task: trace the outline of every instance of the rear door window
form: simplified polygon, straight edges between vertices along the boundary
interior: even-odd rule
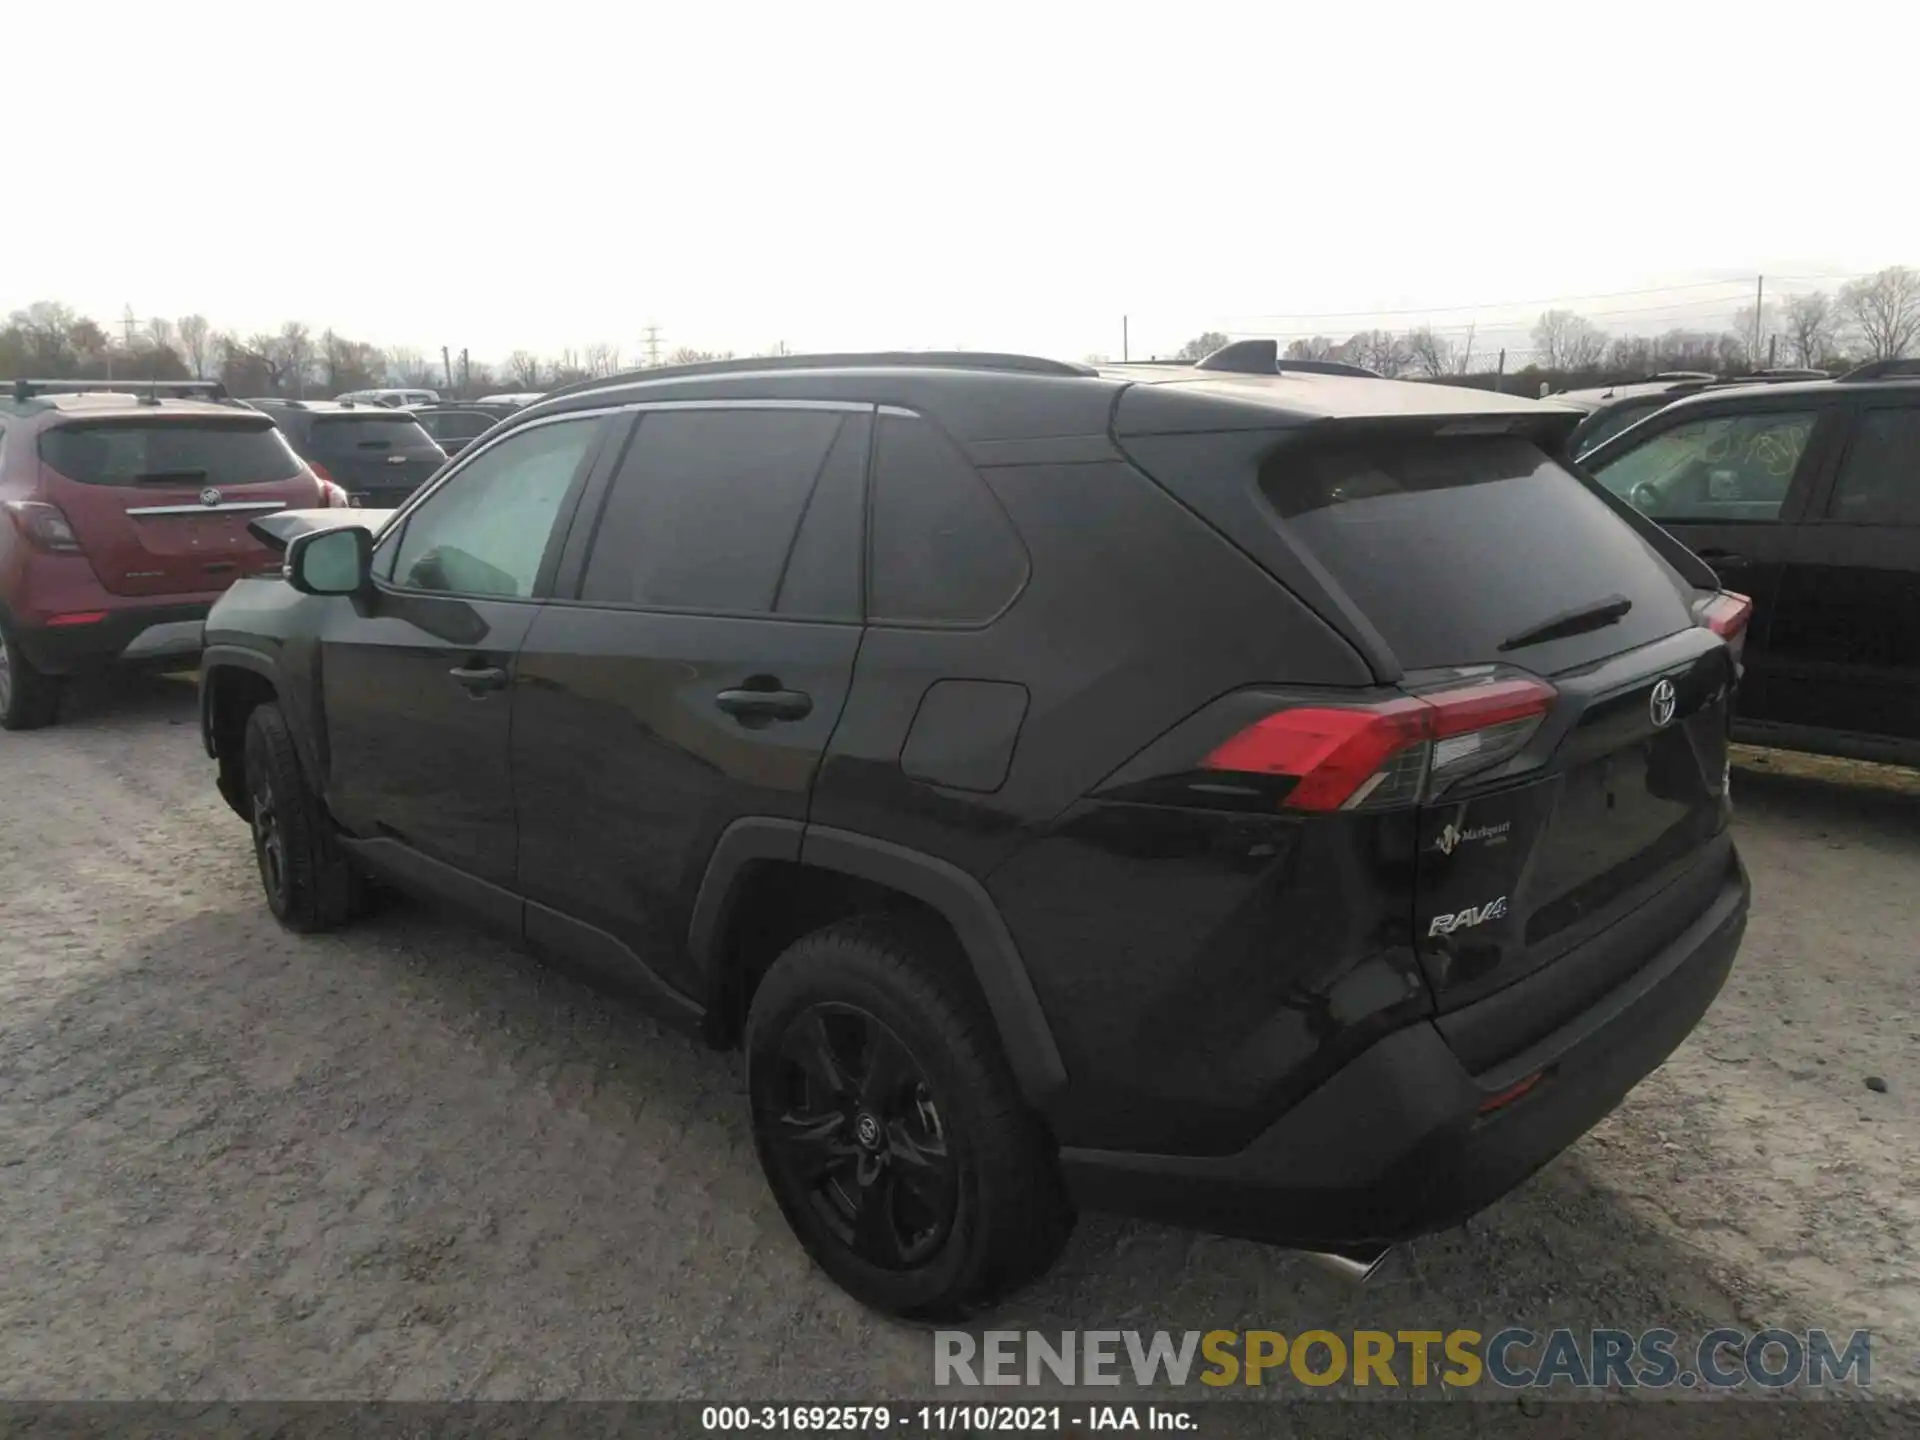
[[[857,619],[859,504],[866,460],[868,420],[866,413],[777,408],[656,410],[643,415],[611,484],[584,573],[580,597],[588,602],[708,613],[805,615]]]
[[[1260,486],[1290,539],[1320,563],[1408,670],[1505,661],[1550,673],[1662,638],[1691,624],[1678,580],[1662,559],[1589,488],[1532,444],[1517,438],[1457,438],[1414,441],[1307,452],[1283,449],[1262,468]],[[1610,623],[1540,643],[1514,644],[1539,628],[1624,598],[1630,608]]]
[[[1870,409],[1860,417],[1843,463],[1829,508],[1829,518],[1845,522],[1907,526],[1920,525],[1920,407]]]
[[[884,413],[878,423],[872,508],[870,618],[904,624],[983,624],[1013,601],[1025,582],[1029,566],[1025,548],[1004,511],[978,474],[941,433],[923,419]]]
[[[1816,410],[1756,412],[1703,416],[1665,427],[1593,470],[1597,480],[1655,520],[1685,522],[1765,522],[1778,520],[1818,417]]]
[[[63,477],[83,484],[132,487],[147,483],[190,484],[223,488],[290,479],[299,472],[298,460],[273,425],[196,420],[190,421],[105,421],[56,427],[41,434],[39,445],[40,460]]]

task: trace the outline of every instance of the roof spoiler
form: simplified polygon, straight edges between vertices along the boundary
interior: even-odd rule
[[[197,398],[223,402],[230,398],[224,384],[218,381],[94,380],[17,378],[12,383],[12,397],[17,403],[44,395],[103,393],[132,395],[137,397],[186,399]]]
[[[1280,356],[1278,341],[1271,339],[1247,339],[1229,343],[1195,363],[1197,369],[1218,372],[1267,375],[1292,372],[1340,375],[1361,378],[1382,378],[1377,373],[1360,366],[1340,361],[1284,357]]]

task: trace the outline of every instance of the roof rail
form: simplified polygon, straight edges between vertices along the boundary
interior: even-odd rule
[[[926,368],[998,371],[1057,376],[1096,376],[1093,367],[1031,356],[992,352],[935,351],[893,352],[811,354],[753,357],[639,369],[601,377],[593,377],[554,389],[541,396],[542,400],[615,386],[686,377],[792,370],[859,368]]]
[[[1769,367],[1754,371],[1746,378],[1757,380],[1815,380],[1832,378],[1830,371],[1824,369],[1795,367]]]
[[[1195,369],[1246,374],[1307,373],[1341,375],[1362,378],[1383,378],[1373,371],[1344,361],[1281,357],[1277,341],[1272,339],[1249,339],[1231,342],[1195,363]]]
[[[1842,374],[1838,378],[1841,383],[1893,378],[1920,377],[1920,359],[1910,358],[1894,358],[1874,361],[1859,366]]]
[[[221,401],[229,398],[225,385],[218,381],[194,381],[37,379],[22,378],[12,381],[12,398],[19,403],[43,395],[105,393],[162,398],[199,398]]]
[[[287,397],[269,396],[267,397],[248,397],[246,403],[254,407],[269,406],[303,410],[309,408],[304,401]]]
[[[1688,381],[1711,382],[1722,378],[1714,372],[1692,371],[1679,370],[1659,372],[1647,376],[1647,382],[1668,381]]]

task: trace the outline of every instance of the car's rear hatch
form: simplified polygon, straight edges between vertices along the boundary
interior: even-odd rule
[[[394,508],[443,464],[447,456],[412,414],[367,407],[348,411],[316,413],[311,420],[311,455],[331,478],[367,507]]]
[[[1567,955],[1630,916],[1672,911],[1605,962],[1580,965],[1580,987],[1608,986],[1709,904],[1726,866],[1726,724],[1734,669],[1727,645],[1697,619],[1703,597],[1659,548],[1587,484],[1548,458],[1553,439],[1516,426],[1396,419],[1389,423],[1316,422],[1209,446],[1204,436],[1121,438],[1146,468],[1250,550],[1355,641],[1398,695],[1423,698],[1365,702],[1419,745],[1398,752],[1402,769],[1338,802],[1346,807],[1409,803],[1417,810],[1413,942],[1443,1012],[1484,997]],[[1237,455],[1247,464],[1237,487],[1212,469]],[[1212,454],[1206,473],[1180,453]]]
[[[39,438],[43,496],[63,513],[105,590],[123,596],[197,594],[220,590],[240,576],[278,567],[278,557],[247,530],[248,520],[290,506],[312,506],[317,500],[315,481],[266,417],[243,412],[223,413],[209,409],[173,412],[158,407],[148,414],[91,416],[54,425]]]

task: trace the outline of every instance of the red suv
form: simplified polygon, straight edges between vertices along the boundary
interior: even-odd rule
[[[136,384],[117,392],[98,382],[17,380],[0,398],[0,653],[0,727],[13,730],[41,727],[55,720],[63,679],[84,669],[113,663],[173,667],[194,664],[202,646],[202,622],[213,600],[238,577],[280,570],[281,557],[249,534],[246,523],[266,511],[345,505],[345,493],[323,481],[295,455],[268,417],[230,401],[218,384]]]

